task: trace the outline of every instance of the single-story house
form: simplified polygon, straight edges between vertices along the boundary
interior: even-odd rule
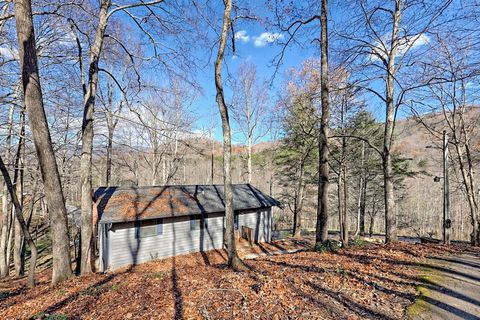
[[[99,271],[113,270],[123,266],[141,263],[151,260],[202,251],[224,248],[224,228],[225,224],[224,191],[223,185],[180,185],[176,186],[116,187],[100,187],[93,193],[97,220],[96,224],[97,248],[96,252]],[[250,184],[236,184],[232,186],[236,228],[251,227],[255,242],[270,242],[272,234],[272,207],[280,205],[278,201],[265,194]]]

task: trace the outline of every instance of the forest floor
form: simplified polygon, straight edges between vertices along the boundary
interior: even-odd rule
[[[49,285],[50,274],[47,270],[38,275],[38,286],[32,289],[25,288],[25,278],[0,281],[0,319],[213,319],[404,319],[407,315],[406,310],[418,297],[417,287],[429,284],[423,272],[431,256],[447,258],[467,250],[466,246],[449,246],[398,243],[393,245],[384,245],[375,243],[356,245],[333,252],[318,252],[306,251],[310,240],[285,239],[250,249],[246,246],[241,246],[240,250],[243,257],[255,254],[255,259],[245,260],[249,270],[238,273],[226,268],[224,251],[192,254],[148,263],[114,272],[73,278],[56,286]],[[288,250],[304,250],[295,253],[274,255]]]

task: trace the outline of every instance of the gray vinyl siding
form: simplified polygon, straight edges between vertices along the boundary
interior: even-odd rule
[[[239,214],[238,220],[240,229],[241,231],[241,226],[245,226],[251,228],[255,231],[254,237],[256,242],[271,242],[271,229],[272,223],[271,208],[255,211],[246,212]]]
[[[205,218],[208,227],[195,230],[191,230],[190,216],[163,218],[163,232],[159,235],[142,238],[136,238],[135,222],[113,223],[108,231],[101,238],[101,249],[100,258],[106,270],[112,270],[129,265],[142,263],[147,261],[196,252],[223,248],[224,213],[210,214]],[[255,230],[255,242],[270,242],[272,221],[271,208],[255,211],[243,212],[239,214],[238,222],[240,227],[244,225]],[[99,224],[99,228],[103,228],[104,224]]]
[[[109,251],[109,269],[116,269],[123,266],[145,262],[151,260],[186,254],[193,252],[204,251],[223,248],[223,231],[224,225],[223,218],[223,214],[209,214],[206,219],[208,228],[196,230],[190,230],[190,216],[163,219],[163,234],[144,238],[135,238],[135,222],[119,223],[113,224],[111,229],[108,233],[108,242],[111,247]]]

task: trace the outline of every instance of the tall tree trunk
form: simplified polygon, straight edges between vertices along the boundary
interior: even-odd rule
[[[94,110],[96,94],[98,83],[98,66],[106,28],[108,19],[108,11],[111,5],[111,0],[102,0],[99,15],[99,20],[95,36],[94,44],[91,49],[88,73],[88,84],[83,103],[82,143],[81,172],[81,249],[81,275],[92,273],[92,261],[93,223],[92,212],[93,208],[92,191],[92,155],[94,130],[93,126],[94,118]]]
[[[15,215],[21,229],[24,237],[28,244],[31,251],[30,265],[29,269],[28,286],[33,288],[35,284],[35,271],[37,256],[37,249],[30,234],[26,224],[23,217],[23,211],[20,203],[15,192],[15,188],[11,180],[10,176],[1,156],[0,157],[0,170],[4,178],[5,183],[9,191],[10,196],[14,205]]]
[[[369,235],[371,237],[372,237],[374,230],[375,215],[374,217],[373,213],[370,217]]]
[[[349,245],[349,229],[348,208],[348,194],[347,173],[347,169],[345,163],[342,170],[343,178],[343,183],[342,187],[343,197],[343,237],[342,242],[345,247]]]
[[[367,197],[366,191],[367,187],[367,183],[366,179],[365,179],[362,186],[362,193],[360,207],[360,235],[364,235],[365,233],[365,222],[366,204],[366,195]]]
[[[0,278],[8,276],[7,253],[7,248],[8,238],[10,230],[10,221],[9,217],[10,215],[8,203],[8,192],[7,188],[5,184],[3,184],[2,203],[2,224],[0,244]]]
[[[113,132],[114,131],[109,128],[107,145],[106,164],[106,176],[105,178],[106,186],[110,186],[111,180],[112,162],[113,142]]]
[[[374,232],[374,227],[376,212],[376,202],[375,195],[372,200],[372,211],[370,217],[369,234],[370,237],[372,237]]]
[[[25,118],[23,107],[20,114],[20,132],[18,140],[18,148],[15,156],[14,169],[14,185],[20,207],[23,207],[24,168],[24,152]],[[24,272],[24,242],[22,228],[17,217],[15,220],[14,245],[14,264],[15,274],[18,276],[23,276]]]
[[[5,277],[9,275],[9,265],[7,256],[11,253],[7,251],[12,223],[11,218],[11,213],[9,204],[8,189],[6,184],[4,182],[2,190],[2,227],[0,245],[0,276],[1,278]],[[8,115],[8,130],[6,140],[6,156],[5,154],[6,161],[11,161],[11,143],[13,131],[13,125],[14,105],[13,103],[10,107]]]
[[[346,158],[347,146],[345,124],[345,114],[346,110],[344,104],[342,103],[341,121],[342,131],[342,143],[341,148],[342,152],[341,157],[340,171],[339,176],[342,177],[340,186],[339,194],[341,194],[341,199],[339,199],[340,205],[342,208],[341,212],[342,216],[341,232],[342,238],[342,246],[347,247],[349,240],[349,229],[348,210],[347,206],[348,202],[347,185],[347,169]]]
[[[478,209],[474,193],[476,191],[471,189],[473,184],[469,181],[473,175],[469,173],[471,165],[469,165],[469,161],[465,159],[464,153],[462,149],[456,132],[453,132],[453,136],[455,148],[458,160],[460,172],[462,176],[462,180],[465,190],[469,207],[472,228],[471,239],[471,244],[474,246],[480,246],[480,240],[479,236],[480,227],[478,219]]]
[[[235,269],[244,269],[245,265],[238,255],[236,249],[234,233],[234,217],[233,198],[231,168],[231,134],[228,111],[225,100],[222,78],[222,67],[228,34],[231,24],[231,20],[232,0],[224,0],[224,12],[222,29],[220,35],[220,41],[215,62],[215,73],[216,99],[221,117],[223,133],[223,158],[225,211],[225,234],[227,246],[228,258],[228,265]]]
[[[251,184],[252,180],[252,144],[253,144],[251,135],[248,136],[247,147],[247,153],[248,151],[247,159],[248,183]]]
[[[166,165],[166,153],[162,158],[162,183],[165,185],[167,182]]]
[[[326,242],[328,235],[328,197],[329,175],[329,154],[328,147],[329,125],[330,113],[329,90],[329,79],[328,70],[329,66],[328,59],[328,28],[327,24],[328,12],[328,4],[327,0],[322,0],[321,3],[321,63],[321,101],[322,109],[319,138],[319,167],[318,190],[318,205],[317,212],[316,235],[316,244]]]
[[[362,200],[364,192],[363,193],[364,179],[365,179],[364,174],[365,170],[364,169],[365,147],[365,143],[363,140],[362,143],[361,159],[360,163],[361,165],[360,169],[359,190],[358,197],[357,214],[357,218],[356,222],[357,222],[355,233],[355,237],[359,234],[363,236],[365,231],[364,226],[364,216],[362,218],[362,213],[364,214],[364,209],[363,212],[362,211]],[[362,220],[363,222],[363,230],[362,227]]]
[[[214,151],[215,145],[213,139],[214,138],[210,138],[212,139],[211,157],[211,162],[210,167],[211,165],[210,172],[211,176],[210,178],[212,186],[214,183]]]
[[[397,224],[395,211],[394,188],[392,163],[391,154],[391,148],[393,140],[395,117],[395,101],[394,86],[396,70],[395,69],[395,59],[397,55],[398,47],[398,36],[401,13],[401,7],[403,0],[396,0],[396,5],[393,17],[393,24],[390,44],[391,48],[388,57],[388,61],[386,79],[386,118],[384,131],[383,152],[382,156],[383,164],[384,188],[385,214],[385,242],[390,243],[398,240],[397,229]]]
[[[294,227],[293,228],[293,237],[301,237],[302,220],[302,216],[304,196],[305,189],[304,176],[304,165],[303,160],[300,165],[298,181],[296,194],[297,194],[295,201]]]
[[[337,185],[337,205],[339,224],[339,231],[340,239],[343,243],[344,236],[343,231],[344,233],[344,225],[343,200],[343,190],[342,186],[343,184],[342,179],[343,181],[343,176],[340,169],[338,174]]]
[[[361,205],[362,191],[363,181],[361,177],[360,176],[359,182],[358,197],[357,203],[357,207],[356,226],[354,236],[358,236],[360,232],[361,217]]]
[[[66,210],[59,172],[56,161],[44,108],[38,68],[31,4],[31,0],[14,0],[14,5],[17,35],[24,96],[24,102],[30,122],[30,126],[40,166],[50,218],[50,225],[52,233],[53,268],[52,277],[52,283],[58,283],[72,276],[70,259],[67,218]]]
[[[8,210],[10,215],[9,220],[9,230],[7,243],[6,260],[7,271],[7,275],[9,275],[11,262],[13,240],[14,236],[14,228],[15,226],[14,221],[15,217],[14,216],[14,212],[12,209],[12,205],[8,203]]]
[[[470,150],[470,139],[466,130],[465,129],[465,124],[462,116],[461,118],[462,122],[462,129],[464,132],[466,142],[465,145],[465,150],[466,158],[468,166],[468,179],[471,192],[469,203],[471,203],[470,207],[472,223],[473,230],[471,236],[471,244],[474,246],[480,246],[480,215],[478,206],[477,189],[475,182],[474,173],[474,165],[472,157]]]
[[[113,144],[113,136],[116,124],[117,124],[117,120],[113,118],[114,116],[112,112],[111,113],[113,102],[113,91],[111,88],[110,83],[107,84],[108,92],[108,110],[109,111],[105,112],[107,127],[107,140],[106,157],[105,180],[105,185],[110,187],[111,179],[112,160]],[[119,109],[121,111],[121,103]]]

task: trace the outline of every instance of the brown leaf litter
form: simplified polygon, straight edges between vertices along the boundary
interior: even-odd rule
[[[246,261],[249,271],[236,273],[225,266],[226,253],[220,250],[177,257],[151,262],[114,272],[73,278],[56,286],[49,285],[50,273],[44,272],[38,275],[38,286],[28,290],[25,286],[26,279],[10,279],[0,282],[0,319],[45,319],[50,315],[55,315],[57,319],[256,319],[403,319],[406,306],[413,302],[417,294],[415,288],[420,281],[419,268],[427,255],[453,253],[463,249],[458,247],[398,243],[393,245],[368,244],[324,253],[306,251],[282,255],[268,256]],[[241,247],[242,254],[254,252],[264,254],[277,250],[308,247],[308,241],[289,239],[251,248]]]

